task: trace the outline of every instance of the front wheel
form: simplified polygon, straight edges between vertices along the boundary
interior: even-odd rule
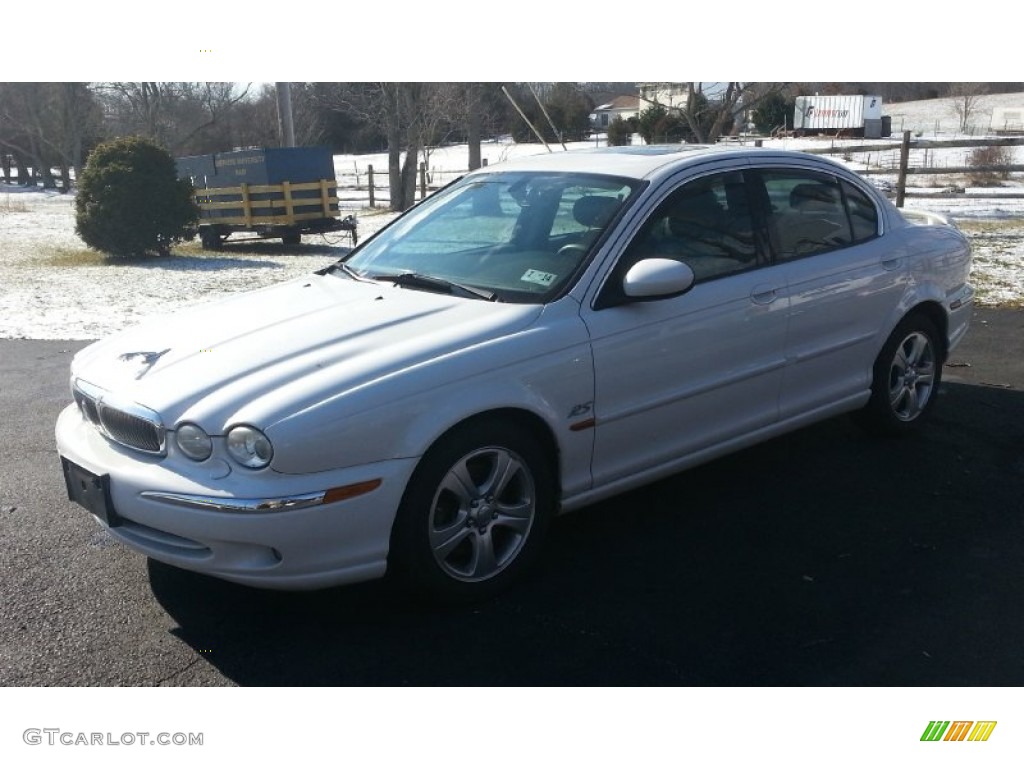
[[[519,576],[539,552],[554,503],[554,483],[548,454],[530,432],[511,423],[479,420],[455,429],[427,452],[412,478],[401,502],[392,536],[389,568],[413,589],[447,601],[473,600],[493,595]]]
[[[893,332],[882,349],[874,365],[871,398],[860,415],[860,421],[869,431],[891,435],[904,434],[917,428],[925,421],[934,405],[941,380],[943,356],[939,333],[932,322],[925,317],[915,315],[904,319]]]

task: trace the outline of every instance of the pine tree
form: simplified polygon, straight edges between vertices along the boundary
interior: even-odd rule
[[[193,236],[188,227],[197,221],[198,212],[192,198],[191,181],[177,179],[174,160],[167,151],[153,141],[140,137],[127,137],[113,140],[95,147],[80,178],[76,202],[76,232],[87,245],[115,257],[136,257],[148,255],[166,255],[171,245]]]

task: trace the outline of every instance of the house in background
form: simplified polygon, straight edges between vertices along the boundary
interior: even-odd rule
[[[640,98],[635,95],[619,95],[595,108],[589,116],[592,128],[596,130],[605,130],[616,117],[626,120],[631,117],[638,117],[640,109]]]
[[[642,101],[659,104],[666,108],[670,113],[681,111],[685,108],[688,101],[689,83],[651,82],[646,83],[638,83],[639,97]]]
[[[678,112],[684,108],[688,100],[688,83],[637,83],[638,95],[619,95],[609,98],[589,114],[592,128],[599,131],[605,130],[616,117],[626,120],[632,117],[638,117],[642,111],[656,104],[660,104],[670,112]]]
[[[993,109],[992,115],[991,126],[995,133],[1001,135],[1017,135],[1024,134],[1024,106],[1017,107],[997,107]]]

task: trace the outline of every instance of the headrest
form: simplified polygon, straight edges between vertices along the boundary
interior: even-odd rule
[[[589,228],[603,227],[611,218],[619,202],[616,197],[592,195],[579,198],[573,206],[573,215],[575,220],[582,225]]]
[[[670,229],[677,235],[684,234],[686,226],[694,224],[714,228],[722,218],[723,210],[714,193],[709,189],[705,189],[687,194],[677,199],[668,216]]]
[[[824,184],[806,183],[795,186],[790,192],[790,208],[833,208],[837,201],[835,189]]]

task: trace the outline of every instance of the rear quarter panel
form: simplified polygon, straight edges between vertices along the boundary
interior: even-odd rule
[[[972,258],[969,239],[953,225],[933,222],[918,224],[906,224],[898,229],[898,235],[904,240],[910,279],[910,296],[914,305],[928,300],[940,304],[947,316],[948,324],[946,330],[948,349],[954,348],[967,330],[973,298],[973,288],[969,282]]]

